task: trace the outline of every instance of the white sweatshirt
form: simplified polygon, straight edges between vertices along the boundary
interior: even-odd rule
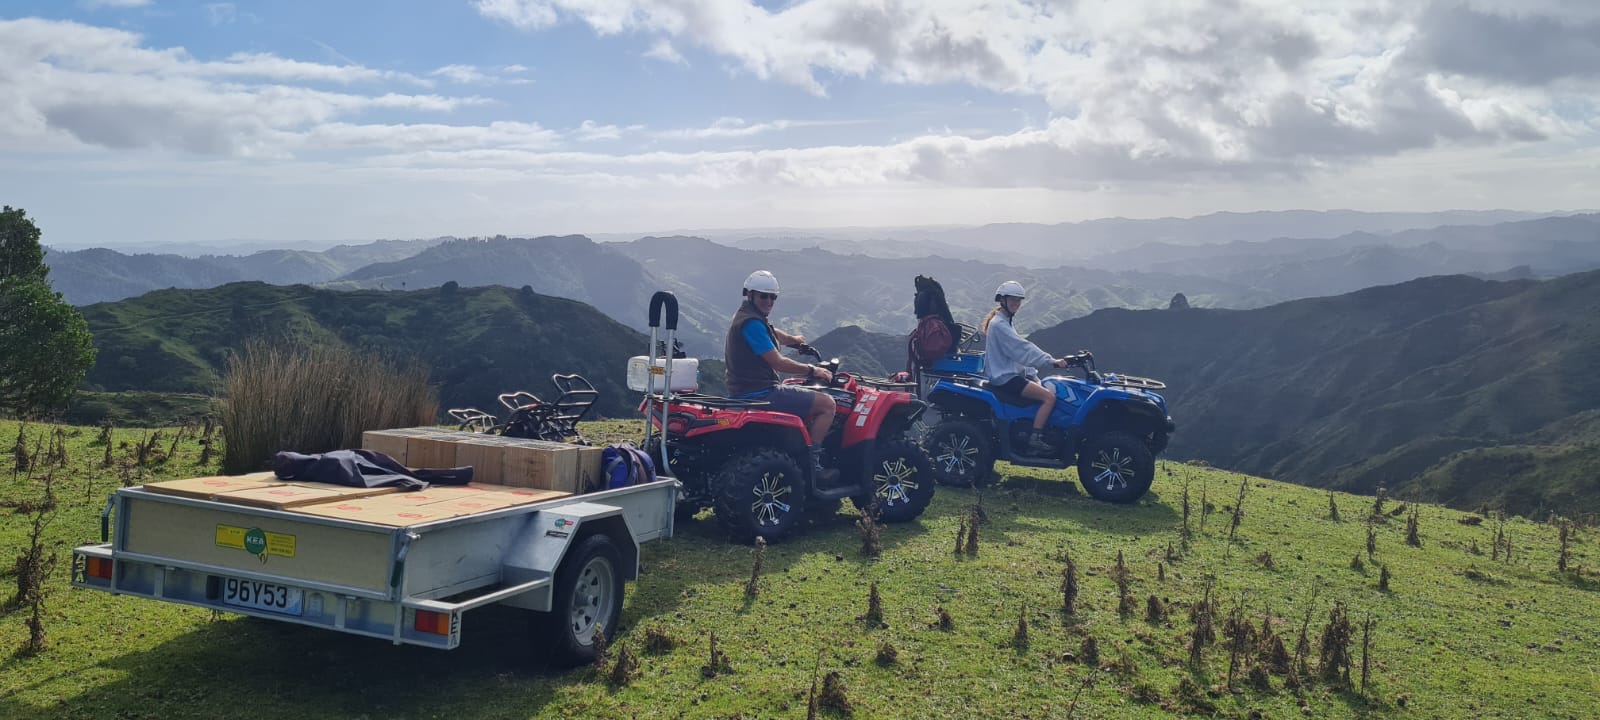
[[[1054,357],[1019,335],[1012,325],[1010,317],[1002,310],[992,318],[986,331],[984,364],[986,376],[991,383],[1002,384],[1019,375],[1032,379],[1038,379],[1037,367],[1052,362]]]

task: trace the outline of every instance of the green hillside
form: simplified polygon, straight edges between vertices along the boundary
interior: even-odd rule
[[[881,528],[881,556],[867,557],[850,509],[814,512],[803,536],[765,549],[752,595],[752,547],[728,544],[710,515],[676,522],[673,538],[642,544],[640,577],[629,584],[620,625],[607,634],[616,659],[626,649],[639,665],[627,683],[609,682],[613,665],[562,672],[543,667],[544,643],[523,612],[497,606],[472,610],[462,618],[462,647],[446,652],[68,586],[68,548],[98,541],[104,496],[119,486],[210,473],[194,435],[162,434],[158,456],[139,466],[130,447],[147,432],[117,429],[105,447],[96,428],[30,425],[23,430],[28,445],[62,436],[69,460],[42,463],[1,486],[0,547],[25,548],[45,476],[55,477],[59,508],[41,533],[45,548],[60,554],[43,607],[44,652],[13,656],[29,636],[27,608],[0,614],[0,717],[57,720],[112,718],[208,719],[243,714],[267,718],[806,718],[813,686],[829,675],[851,713],[823,706],[816,718],[967,718],[1590,718],[1595,710],[1600,590],[1595,527],[1578,525],[1569,536],[1566,572],[1557,527],[1392,501],[1369,527],[1373,499],[1163,462],[1150,495],[1133,506],[1110,506],[1084,497],[1073,472],[999,467],[1003,479],[981,494],[941,487],[919,521]],[[638,424],[590,423],[585,432],[603,440],[633,436]],[[1207,597],[1212,640],[1190,655]],[[959,553],[953,547],[976,507],[984,520]],[[1063,584],[1070,558],[1076,588],[1069,614]],[[708,668],[712,638],[727,662]],[[0,438],[16,438],[17,424],[0,420]],[[1409,511],[1416,511],[1416,543],[1407,542]],[[882,620],[868,619],[875,590]],[[1332,622],[1338,607],[1350,626]],[[1348,660],[1348,685],[1337,661]]]
[[[1313,485],[1370,493],[1379,485],[1461,503],[1497,499],[1516,512],[1538,514],[1580,503],[1584,511],[1600,510],[1600,492],[1582,478],[1588,452],[1580,447],[1534,462],[1508,462],[1521,451],[1498,451],[1437,471],[1427,483],[1412,485],[1417,477],[1460,451],[1511,444],[1548,445],[1531,435],[1544,428],[1569,426],[1579,413],[1600,406],[1600,379],[1594,372],[1600,352],[1600,273],[1591,272],[1545,281],[1490,282],[1460,276],[1434,277],[1332,297],[1301,300],[1254,310],[1105,310],[1034,333],[1030,338],[1052,353],[1091,348],[1102,368],[1164,379],[1179,429],[1172,442],[1173,456],[1204,458],[1216,465]]]
[[[647,338],[582,303],[502,287],[350,292],[249,282],[205,290],[163,290],[125,301],[93,305],[83,309],[100,355],[86,382],[92,390],[217,393],[228,357],[252,336],[280,337],[315,343],[340,341],[385,355],[417,356],[433,368],[443,408],[473,405],[492,412],[501,411],[495,395],[523,388],[545,397],[553,391],[548,378],[554,373],[580,373],[602,393],[596,411],[615,418],[634,414],[637,396],[625,388],[626,358],[644,353]],[[716,369],[708,369],[714,390]]]

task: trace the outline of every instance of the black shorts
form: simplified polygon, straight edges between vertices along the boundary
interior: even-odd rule
[[[805,421],[809,418],[815,397],[819,394],[815,391],[792,385],[779,385],[762,395],[758,395],[753,397],[769,402],[767,410],[794,415]]]
[[[1018,375],[1004,383],[999,385],[990,385],[993,392],[1004,393],[1020,397],[1030,381],[1026,376]]]

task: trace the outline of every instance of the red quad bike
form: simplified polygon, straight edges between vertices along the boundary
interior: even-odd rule
[[[806,507],[834,508],[847,496],[860,508],[875,508],[877,520],[892,523],[909,521],[920,515],[930,502],[936,486],[925,451],[906,434],[927,405],[899,384],[872,380],[837,371],[837,358],[822,365],[835,372],[833,383],[805,385],[834,398],[839,410],[823,443],[822,464],[840,470],[837,481],[826,485],[815,476],[809,448],[811,442],[805,422],[796,416],[767,410],[767,402],[696,394],[692,382],[672,381],[672,351],[658,355],[657,347],[672,348],[677,321],[677,300],[670,292],[656,292],[650,303],[651,339],[644,382],[630,376],[630,388],[646,392],[640,408],[646,415],[644,449],[657,459],[658,471],[681,482],[680,517],[688,517],[708,506],[737,542],[751,542],[758,536],[769,542],[779,542],[801,525]],[[657,333],[664,309],[667,341],[658,347]],[[817,353],[807,345],[799,350]]]

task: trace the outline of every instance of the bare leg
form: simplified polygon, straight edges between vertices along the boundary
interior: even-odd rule
[[[824,393],[816,392],[813,397],[811,409],[807,420],[809,433],[813,447],[820,446],[824,439],[830,427],[836,412],[836,404],[832,397]]]
[[[1023,388],[1021,394],[1024,398],[1042,403],[1036,414],[1033,423],[1033,430],[1042,430],[1046,424],[1056,401],[1055,394],[1037,382],[1031,381]]]

